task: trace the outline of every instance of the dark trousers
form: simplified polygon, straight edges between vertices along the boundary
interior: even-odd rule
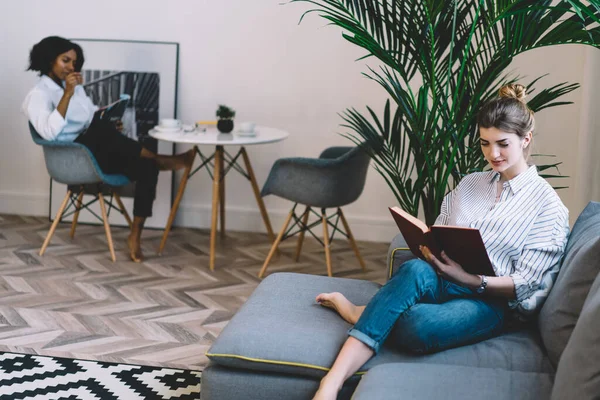
[[[85,145],[95,157],[101,170],[107,174],[123,174],[131,180],[136,182],[134,198],[134,216],[143,217],[150,217],[152,213],[152,207],[155,196],[159,170],[155,160],[141,157],[142,144],[125,136],[115,129],[114,125],[107,121],[95,120],[88,129],[76,138],[75,142]]]

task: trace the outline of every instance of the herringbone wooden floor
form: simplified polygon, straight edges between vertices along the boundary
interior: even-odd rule
[[[163,231],[144,231],[143,246],[146,259],[141,265],[128,261],[125,245],[128,229],[112,228],[118,262],[110,262],[104,231],[101,226],[79,225],[74,240],[69,239],[69,224],[60,224],[44,257],[37,253],[51,225],[46,218],[0,215],[0,351],[4,351],[113,362],[202,370],[208,361],[204,354],[219,333],[260,282],[257,276],[270,247],[267,236],[263,234],[242,232],[227,232],[226,238],[218,243],[216,268],[212,273],[208,267],[209,231],[179,228],[172,231],[163,255],[155,255]],[[346,240],[334,240],[332,251],[334,276],[373,280],[382,283],[385,279],[386,243],[359,242],[359,247],[367,265],[367,272],[362,271]],[[313,239],[307,237],[299,263],[292,261],[296,243],[293,238],[282,243],[280,256],[272,261],[267,274],[282,271],[326,275],[323,248]]]

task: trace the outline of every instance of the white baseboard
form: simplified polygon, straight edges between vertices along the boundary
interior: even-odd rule
[[[390,242],[399,231],[392,219],[355,216],[345,214],[353,234],[357,240],[377,242]],[[260,213],[256,208],[226,207],[226,230],[257,232],[267,232]],[[175,225],[180,226],[194,228],[209,229],[211,220],[211,210],[210,206],[187,205],[181,204],[175,220]],[[269,210],[269,217],[273,230],[277,234],[280,230],[290,209],[280,210]],[[318,226],[314,233],[321,237],[321,230]],[[339,221],[340,227],[344,228]]]
[[[38,194],[0,191],[0,213],[21,215],[38,216],[47,217],[49,210],[49,194]]]
[[[49,194],[38,194],[11,192],[0,192],[0,213],[48,217]],[[388,242],[399,232],[392,219],[357,216],[350,214],[345,215],[356,239],[361,241]],[[235,231],[266,232],[260,212],[256,208],[226,207],[226,229]],[[211,216],[211,208],[207,205],[187,205],[181,204],[174,225],[186,227],[206,229],[210,228]],[[278,233],[290,209],[281,209],[279,210],[269,210],[269,216],[274,232]],[[319,237],[322,231],[318,228],[314,231]]]

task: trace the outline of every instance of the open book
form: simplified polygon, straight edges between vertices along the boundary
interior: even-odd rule
[[[100,108],[96,111],[94,115],[94,119],[107,120],[113,122],[122,119],[130,99],[130,96],[126,94],[121,94],[119,100],[116,101],[106,106]]]
[[[390,207],[389,209],[395,221],[412,253],[422,259],[426,258],[419,249],[420,244],[428,247],[435,257],[442,261],[440,253],[443,249],[448,257],[462,266],[465,271],[469,273],[490,276],[496,276],[481,236],[479,230],[465,227],[435,225],[430,227],[418,219],[397,207]]]

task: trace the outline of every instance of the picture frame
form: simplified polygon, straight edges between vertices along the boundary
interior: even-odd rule
[[[132,97],[123,118],[124,134],[143,143],[146,148],[159,154],[170,155],[174,154],[175,147],[173,143],[157,141],[146,134],[162,118],[177,118],[177,106],[179,71],[179,43],[172,42],[75,38],[70,40],[80,45],[84,51],[85,61],[82,71],[84,79],[84,88],[97,106],[108,105],[122,94],[128,94]],[[145,221],[145,227],[162,229],[166,226],[172,203],[172,186],[174,175],[172,171],[160,171],[152,215]],[[50,191],[49,219],[53,221],[66,192],[67,186],[51,180]],[[133,194],[134,188],[133,183],[120,190],[122,200],[129,214],[133,216]],[[120,213],[113,210],[110,214],[110,226],[128,226],[127,221]],[[94,224],[103,224],[92,213],[81,211],[78,222]],[[100,215],[99,203],[91,205],[91,210]],[[74,217],[70,215],[62,219],[69,222]]]

